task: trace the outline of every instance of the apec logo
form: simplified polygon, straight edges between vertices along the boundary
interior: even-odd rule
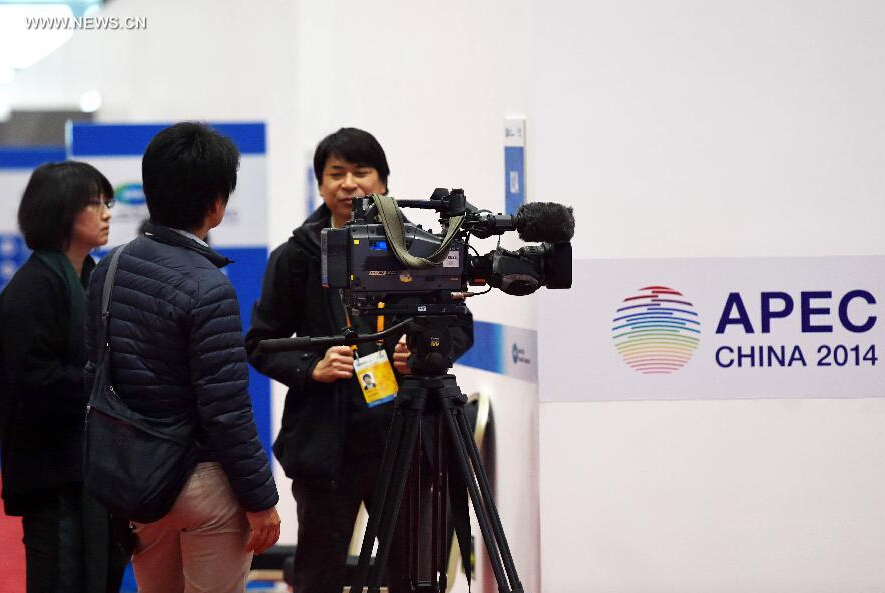
[[[114,197],[117,202],[130,206],[138,206],[146,203],[142,184],[138,183],[128,183],[117,187],[114,189]]]
[[[618,309],[612,323],[612,338],[616,349],[628,366],[641,374],[671,374],[681,369],[691,360],[700,341],[701,325],[693,304],[679,291],[666,286],[648,286],[640,289],[638,294],[623,299],[624,305]]]
[[[520,348],[516,342],[513,342],[513,348],[510,349],[510,355],[513,360],[513,364],[531,364],[533,360],[526,356],[525,348]]]
[[[524,348],[520,348],[518,344],[514,342],[511,349],[511,357],[514,364],[531,364],[531,359],[526,356],[526,351]]]

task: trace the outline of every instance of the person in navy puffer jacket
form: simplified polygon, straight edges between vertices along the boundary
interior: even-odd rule
[[[253,555],[273,545],[279,537],[278,493],[254,423],[248,387],[248,372],[236,293],[220,268],[232,262],[206,245],[207,232],[222,222],[229,196],[235,190],[239,155],[232,141],[200,123],[179,123],[158,133],[149,144],[142,161],[143,186],[150,217],[145,233],[126,246],[120,257],[111,298],[109,334],[113,383],[129,406],[142,414],[163,418],[191,412],[199,421],[196,439],[201,451],[197,464],[169,513],[157,522],[133,525],[136,540],[132,562],[140,593],[167,593],[184,591],[243,592]],[[100,316],[102,287],[110,258],[104,258],[91,277],[87,310],[87,353],[91,362],[97,359],[96,326]]]

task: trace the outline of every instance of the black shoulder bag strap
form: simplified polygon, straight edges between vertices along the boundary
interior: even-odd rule
[[[98,325],[98,336],[97,347],[101,348],[97,363],[101,367],[109,353],[110,349],[108,337],[109,310],[110,298],[115,278],[119,258],[124,249],[129,244],[127,244],[116,249],[111,257],[105,279],[103,284],[101,306],[101,319]],[[111,360],[107,357],[107,364]]]

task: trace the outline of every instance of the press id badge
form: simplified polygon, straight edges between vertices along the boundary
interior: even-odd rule
[[[354,368],[356,377],[368,406],[373,407],[393,400],[398,390],[398,386],[392,366],[384,349],[380,350],[372,354],[360,357],[354,360]]]

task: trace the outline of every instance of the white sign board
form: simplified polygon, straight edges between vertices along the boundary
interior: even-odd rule
[[[539,291],[539,369],[542,401],[576,402],[581,401],[764,398],[840,398],[885,396],[885,362],[879,359],[885,352],[885,276],[881,273],[885,260],[882,256],[856,257],[634,260],[575,260],[573,289]]]

